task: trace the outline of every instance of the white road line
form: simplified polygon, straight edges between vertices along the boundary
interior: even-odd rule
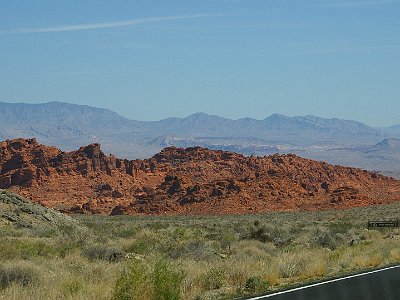
[[[248,299],[249,300],[255,300],[267,298],[272,297],[283,294],[289,293],[300,290],[309,288],[326,284],[339,281],[362,276],[371,274],[388,270],[396,268],[400,268],[400,264],[396,266],[386,267],[387,268],[367,272],[348,276],[340,278],[330,280],[313,284],[296,288],[279,292],[273,294],[269,294],[264,296],[260,296]]]

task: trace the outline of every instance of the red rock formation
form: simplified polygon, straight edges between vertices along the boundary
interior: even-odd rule
[[[92,144],[71,152],[63,152],[59,149],[38,144],[35,139],[17,139],[0,142],[0,188],[8,188],[35,201],[60,210],[75,213],[132,214],[201,214],[254,213],[272,210],[308,210],[338,208],[346,208],[400,201],[400,181],[377,174],[354,168],[335,166],[326,163],[304,159],[292,154],[261,157],[245,157],[239,154],[222,151],[213,151],[198,147],[183,149],[171,147],[164,149],[150,159],[129,161],[105,155],[100,149],[100,144]]]

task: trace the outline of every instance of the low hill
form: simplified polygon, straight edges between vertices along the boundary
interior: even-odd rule
[[[76,226],[77,222],[69,216],[48,208],[42,206],[32,202],[10,191],[0,190],[0,226],[7,224],[11,224],[19,227],[39,229],[52,228],[63,226]]]
[[[400,201],[400,181],[374,173],[354,168],[337,166],[302,158],[292,154],[260,157],[247,157],[231,152],[194,147],[184,149],[172,147],[166,148],[148,160],[126,160],[103,154],[99,144],[92,144],[71,152],[64,152],[54,147],[50,147],[39,144],[35,139],[17,139],[0,142],[0,188],[8,188],[34,201],[63,211],[77,213],[128,214],[198,214],[255,213],[273,210],[315,210],[333,208],[347,208]]]

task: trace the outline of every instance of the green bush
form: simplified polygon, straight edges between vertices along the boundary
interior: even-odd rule
[[[176,300],[180,299],[180,287],[181,283],[185,276],[182,271],[175,271],[172,267],[168,262],[164,260],[159,260],[156,264],[154,268],[154,300]]]
[[[134,260],[125,268],[123,272],[117,280],[116,285],[113,292],[112,299],[117,300],[149,299],[152,298],[152,281],[151,283],[148,267],[143,263],[138,260]]]
[[[269,286],[268,282],[262,279],[261,277],[257,276],[252,276],[246,281],[244,291],[247,293],[255,293],[264,291],[268,289],[270,287]]]
[[[166,300],[177,300],[181,299],[180,290],[180,286],[185,276],[183,272],[174,270],[168,262],[164,260],[160,260],[157,262],[152,270],[148,265],[138,260],[133,260],[126,268],[118,279],[113,294],[112,299],[117,300],[143,299]]]
[[[233,232],[227,231],[220,236],[220,240],[221,246],[223,250],[228,250],[230,253],[231,251],[231,247],[232,245],[237,239],[236,235]]]

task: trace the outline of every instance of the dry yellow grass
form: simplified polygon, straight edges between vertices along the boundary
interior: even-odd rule
[[[0,299],[111,299],[115,292],[116,282],[132,259],[122,259],[108,262],[109,255],[115,253],[131,253],[132,257],[152,268],[161,257],[170,263],[177,270],[182,269],[185,275],[180,284],[180,299],[229,299],[257,292],[277,289],[288,284],[331,277],[340,274],[365,268],[382,266],[400,261],[400,240],[396,230],[366,230],[365,221],[369,219],[389,218],[400,215],[400,203],[383,207],[342,211],[338,220],[338,212],[292,213],[275,213],[264,215],[212,217],[161,217],[157,218],[78,216],[78,220],[89,229],[76,232],[68,229],[45,233],[36,233],[32,231],[29,235],[17,228],[1,228],[0,243],[0,278],[2,267],[24,265],[26,273],[32,272],[33,279],[31,283],[25,285],[18,277],[0,289]],[[135,290],[143,299],[156,297],[154,287],[150,284],[144,284]]]

